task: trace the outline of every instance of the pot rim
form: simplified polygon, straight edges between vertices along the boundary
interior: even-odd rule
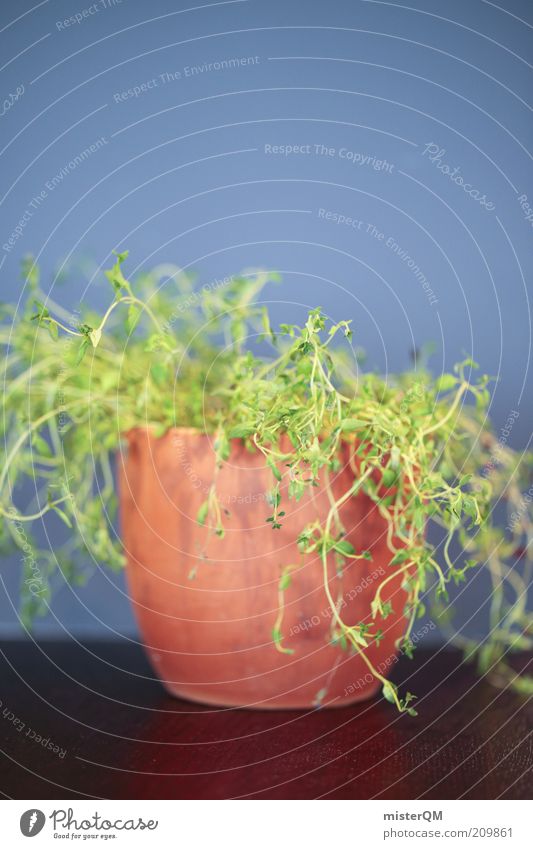
[[[128,439],[137,433],[145,433],[157,440],[164,439],[169,435],[173,433],[178,433],[194,435],[211,438],[216,436],[216,431],[206,431],[198,427],[188,426],[179,426],[173,425],[168,428],[165,433],[156,437],[153,431],[156,425],[147,424],[149,425],[135,425],[124,432],[124,436]],[[343,436],[341,442],[350,444],[350,440]],[[243,437],[236,436],[229,438],[232,440],[242,440]]]
[[[143,433],[147,434],[155,439],[163,439],[172,433],[180,433],[195,434],[201,436],[210,436],[215,435],[196,427],[188,426],[172,426],[167,429],[164,434],[157,436],[152,432],[157,425],[152,425],[135,425],[124,432],[124,436],[128,439],[138,433]]]

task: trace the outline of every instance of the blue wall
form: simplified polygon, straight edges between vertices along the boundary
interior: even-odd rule
[[[533,9],[527,0],[418,2],[418,9],[394,2],[242,0],[217,3],[123,0],[28,3],[3,0],[0,11],[2,97],[1,136],[1,298],[16,301],[20,295],[19,262],[27,251],[39,257],[48,290],[71,309],[108,298],[107,284],[99,271],[114,248],[130,248],[130,270],[169,260],[198,271],[200,283],[258,265],[283,270],[284,288],[270,290],[275,319],[301,319],[304,307],[321,305],[335,318],[353,317],[356,340],[368,352],[368,365],[383,371],[407,368],[410,348],[434,340],[433,371],[447,369],[466,352],[499,379],[491,410],[497,430],[513,410],[519,411],[509,442],[524,449],[530,436],[531,378],[528,370],[531,333],[528,294],[531,283],[533,233],[526,203],[533,205],[532,116]],[[41,632],[135,633],[122,582],[103,571],[82,591],[60,586],[51,616],[38,627]],[[3,565],[0,598],[1,633],[17,633],[16,600],[20,564],[15,560]],[[473,579],[468,603],[474,610],[487,593],[482,578]]]

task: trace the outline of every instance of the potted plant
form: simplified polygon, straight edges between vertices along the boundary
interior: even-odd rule
[[[488,425],[489,377],[472,377],[477,367],[469,358],[435,380],[422,366],[392,378],[361,372],[352,348],[350,321],[332,322],[317,308],[302,323],[271,328],[267,309],[256,302],[263,286],[277,276],[256,270],[197,290],[186,276],[165,266],[130,282],[122,269],[128,253],[121,253],[106,274],[115,296],[103,315],[70,315],[40,292],[38,268],[30,259],[24,268],[29,297],[22,313],[6,306],[1,340],[5,350],[2,432],[5,455],[0,476],[1,541],[24,550],[20,617],[26,625],[47,609],[55,571],[71,582],[84,581],[91,561],[117,569],[126,566],[129,590],[147,652],[158,675],[172,693],[207,703],[267,707],[335,706],[365,698],[379,691],[401,711],[414,715],[413,694],[399,692],[387,674],[398,652],[412,656],[419,620],[429,611],[494,683],[533,693],[533,679],[514,671],[508,654],[532,644],[532,621],[526,598],[531,565],[531,500],[524,494],[531,463],[498,440]],[[480,644],[454,633],[447,590],[484,566],[492,580],[489,632]],[[67,527],[65,546],[40,547],[29,530],[56,514]],[[31,481],[34,503],[21,510],[18,486]],[[502,501],[509,515],[506,528],[497,528],[492,513]],[[119,512],[123,540],[119,539],[115,519]]]

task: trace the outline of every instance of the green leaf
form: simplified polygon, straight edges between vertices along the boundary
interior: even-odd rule
[[[476,522],[478,519],[478,512],[477,505],[475,499],[469,496],[464,495],[462,499],[462,508],[464,513]]]
[[[526,695],[533,695],[533,676],[527,675],[519,675],[515,677],[510,685],[511,689],[512,689],[519,693]]]
[[[459,365],[465,368],[479,369],[479,364],[475,361],[472,358],[468,357]]]
[[[152,378],[156,385],[161,388],[168,386],[169,378],[169,371],[167,366],[164,363],[156,362],[151,365],[150,372]]]
[[[165,339],[163,334],[158,333],[154,333],[149,336],[146,342],[144,349],[145,352],[150,353],[161,351],[165,346]]]
[[[89,339],[87,337],[82,340],[79,346],[76,359],[75,364],[78,365],[82,362],[87,351],[91,344]]]
[[[52,320],[47,323],[48,332],[53,340],[57,341],[59,337],[59,329],[57,324]]]
[[[411,555],[406,549],[399,549],[390,561],[390,565],[397,565],[402,563],[409,559]]]
[[[488,389],[481,389],[476,392],[476,407],[483,410],[489,405],[491,397],[490,393]]]
[[[336,542],[334,546],[335,550],[344,556],[350,556],[355,554],[355,548],[348,540],[342,539]]]
[[[230,455],[230,444],[228,439],[225,433],[221,432],[216,438],[214,446],[219,458],[224,461],[228,459]]]
[[[397,482],[398,478],[398,473],[394,469],[390,468],[386,468],[383,472],[382,477],[382,483],[387,489]]]
[[[447,391],[453,388],[457,385],[458,381],[457,377],[453,375],[448,373],[443,373],[435,382],[434,387],[436,392],[442,392]]]
[[[207,500],[202,503],[198,511],[196,519],[198,523],[203,526],[207,518],[209,510],[209,501]]]
[[[268,310],[266,307],[261,310],[261,319],[263,328],[266,336],[271,337],[273,336],[273,334],[270,323]]]
[[[386,619],[393,611],[392,604],[390,601],[386,601],[381,604],[381,607],[380,611],[382,618]]]
[[[392,683],[387,681],[383,686],[382,693],[385,699],[390,703],[395,704],[395,695],[398,689]]]
[[[275,489],[267,493],[267,499],[268,503],[276,507],[278,506],[281,500],[281,496],[278,489]]]
[[[49,445],[43,437],[36,433],[33,433],[32,438],[32,444],[37,451],[43,456],[48,458],[52,457],[52,452]]]
[[[119,295],[122,289],[128,289],[129,285],[121,270],[121,266],[127,257],[128,255],[128,250],[121,253],[114,252],[117,258],[116,262],[111,269],[104,271],[105,275],[112,285],[117,297]]]
[[[428,518],[427,511],[423,507],[419,507],[414,510],[413,517],[413,523],[418,531],[423,532],[425,529]]]
[[[227,436],[231,439],[236,438],[245,438],[255,433],[256,428],[253,424],[244,425],[238,425],[230,429]]]
[[[73,526],[70,517],[58,506],[54,505],[52,509],[61,519],[68,528],[72,529]]]
[[[297,502],[301,499],[305,491],[305,484],[300,480],[296,479],[289,482],[288,490],[288,494],[289,498],[294,498]]]
[[[363,427],[368,427],[368,422],[354,418],[347,418],[342,421],[340,426],[342,432],[352,432],[357,430]]]
[[[368,647],[368,642],[361,632],[357,627],[353,627],[355,628],[350,628],[350,633],[352,637],[357,643],[363,647]]]
[[[37,311],[31,318],[31,320],[38,320],[39,322],[46,318],[50,317],[50,313],[48,309],[40,300],[34,299],[33,302]]]
[[[127,315],[126,326],[127,331],[130,336],[135,329],[137,325],[141,315],[141,311],[139,307],[134,304],[130,304]]]

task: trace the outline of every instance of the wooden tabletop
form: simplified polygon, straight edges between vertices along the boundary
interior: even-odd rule
[[[533,701],[494,689],[485,681],[477,680],[470,667],[462,665],[460,655],[444,650],[419,653],[412,662],[403,657],[395,667],[395,680],[418,695],[418,717],[400,716],[381,698],[346,708],[273,712],[211,708],[171,698],[154,678],[141,648],[133,642],[36,642],[28,641],[2,643],[0,654],[0,789],[6,797],[19,799],[90,798],[128,799],[257,798],[457,799],[532,798],[533,783]],[[527,658],[516,662],[522,669]]]

